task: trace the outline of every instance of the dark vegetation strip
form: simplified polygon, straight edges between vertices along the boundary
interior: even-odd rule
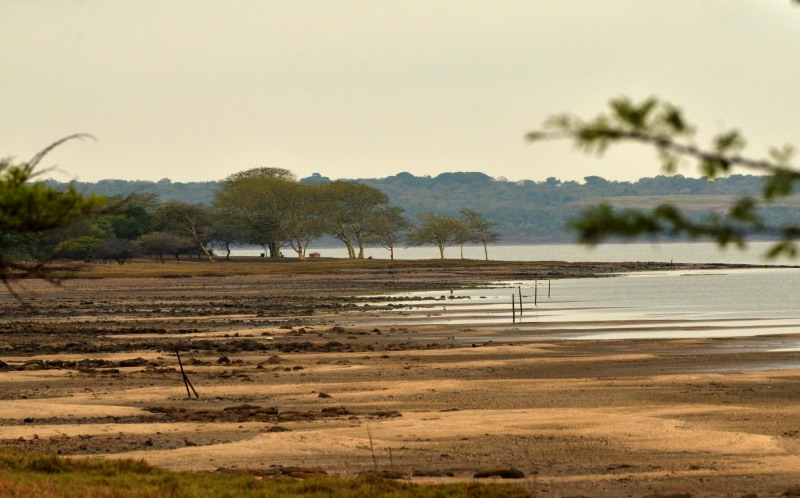
[[[27,454],[2,450],[0,454],[0,497],[77,497],[100,496],[111,498],[122,497],[149,497],[164,496],[185,498],[200,497],[290,497],[301,496],[310,498],[323,497],[435,497],[440,498],[457,497],[519,498],[531,496],[527,491],[517,486],[506,484],[460,483],[437,485],[421,485],[372,477],[343,478],[333,477],[259,479],[251,475],[231,473],[198,473],[165,471],[149,465],[143,461],[124,460],[70,459],[55,456]]]
[[[123,266],[108,264],[86,263],[51,263],[46,266],[49,276],[60,279],[79,278],[95,279],[100,278],[175,278],[273,275],[277,276],[310,275],[345,276],[359,278],[373,274],[384,279],[392,275],[402,279],[414,275],[432,281],[431,272],[440,272],[445,275],[478,282],[503,278],[568,278],[595,277],[614,273],[664,270],[762,267],[763,265],[694,264],[650,262],[570,262],[548,261],[525,262],[521,261],[439,260],[364,260],[342,259],[297,260],[284,258],[279,259],[240,257],[225,261],[210,262],[194,260],[164,265],[140,259]]]

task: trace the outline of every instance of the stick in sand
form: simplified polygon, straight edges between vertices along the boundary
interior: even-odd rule
[[[516,294],[512,293],[512,323],[515,323],[516,321],[516,314],[515,299],[515,295]]]
[[[176,345],[175,350],[176,354],[179,364],[181,372],[185,385],[187,391],[187,395],[191,400],[191,394],[189,390],[191,387],[191,390],[194,394],[197,399],[199,399],[199,396],[188,377],[185,372],[182,363],[179,353],[178,347]]]
[[[521,286],[518,286],[519,300],[519,311],[520,317],[522,317],[523,311],[523,307],[522,302],[523,304],[522,297]]]

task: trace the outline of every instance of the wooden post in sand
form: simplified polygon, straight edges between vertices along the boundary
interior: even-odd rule
[[[515,299],[515,295],[516,294],[512,293],[512,323],[515,323],[516,321],[516,314]]]
[[[549,279],[548,281],[548,298],[550,298],[551,285],[551,281]]]
[[[518,286],[519,300],[519,313],[521,319],[523,312],[523,304],[522,297],[521,286]]]
[[[538,306],[538,280],[535,280],[535,287],[534,300],[534,304]]]
[[[199,399],[199,396],[188,377],[185,373],[179,353],[178,347],[176,345],[175,349],[176,355],[179,363],[180,369],[184,382],[187,391],[187,395],[190,400],[192,396],[190,392],[190,388],[194,394],[197,399]]]

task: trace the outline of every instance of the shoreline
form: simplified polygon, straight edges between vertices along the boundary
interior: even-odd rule
[[[367,323],[368,315],[388,310],[359,308],[373,296],[406,290],[440,290],[484,282],[571,271],[586,277],[609,275],[621,265],[554,265],[492,264],[480,269],[470,263],[434,270],[432,264],[341,266],[337,272],[315,273],[315,262],[302,269],[295,263],[273,266],[257,275],[125,278],[99,267],[100,278],[69,279],[57,286],[31,281],[16,282],[36,311],[0,293],[5,312],[0,319],[0,406],[1,446],[18,450],[118,458],[140,458],[170,469],[267,473],[274,465],[316,467],[348,476],[373,467],[370,436],[380,469],[397,469],[413,480],[469,480],[477,470],[499,466],[519,468],[527,477],[516,482],[538,496],[643,496],[656,493],[691,493],[696,496],[777,495],[799,483],[800,427],[800,350],[772,351],[762,347],[768,340],[797,345],[796,335],[709,339],[565,340],[548,338],[504,339],[502,331],[476,331],[487,340],[460,342],[441,338],[461,334],[469,326],[440,324],[378,325]],[[187,400],[173,348],[180,348],[185,368],[201,398]],[[614,328],[615,322],[601,319],[596,325]],[[151,270],[141,263],[123,271]]]
[[[152,278],[171,280],[201,277],[249,277],[282,276],[300,279],[311,276],[336,285],[336,276],[345,274],[350,278],[362,279],[376,274],[380,281],[385,271],[394,276],[391,280],[400,281],[416,277],[412,282],[430,289],[432,275],[442,276],[444,281],[459,282],[525,279],[593,278],[615,274],[649,271],[737,269],[775,269],[800,268],[800,265],[781,265],[737,263],[598,262],[538,261],[510,261],[461,259],[445,259],[401,260],[326,258],[300,260],[288,258],[277,259],[246,257],[234,257],[229,260],[218,259],[213,262],[198,259],[161,263],[137,258],[124,265],[54,261],[43,266],[43,274],[56,281],[81,279]],[[8,280],[13,283],[37,282],[39,278],[15,278],[13,272]],[[424,290],[416,287],[408,290]]]

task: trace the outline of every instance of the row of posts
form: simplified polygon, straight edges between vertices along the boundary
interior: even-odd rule
[[[516,303],[516,294],[512,292],[512,323],[516,323],[516,312],[517,308]],[[519,315],[521,319],[523,311],[522,301],[523,303],[521,286],[522,285],[518,286],[519,306]],[[535,280],[534,291],[534,305],[538,305],[538,280]],[[549,279],[548,282],[547,297],[549,298],[551,294],[551,282]]]

